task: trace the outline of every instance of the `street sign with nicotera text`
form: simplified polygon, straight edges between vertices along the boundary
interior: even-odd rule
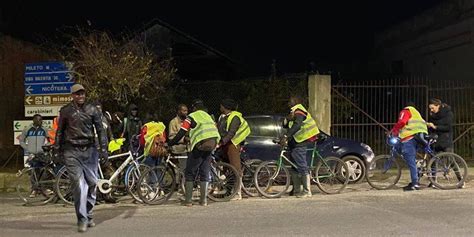
[[[25,108],[25,117],[31,117],[35,114],[40,114],[43,116],[57,116],[60,107],[70,102],[71,101],[70,92],[72,86],[74,82],[70,65],[64,62],[38,62],[25,64],[24,86],[25,96],[24,102]]]

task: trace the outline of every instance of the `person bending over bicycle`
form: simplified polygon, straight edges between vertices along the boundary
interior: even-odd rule
[[[412,102],[409,102],[404,109],[401,110],[398,121],[394,126],[391,131],[391,135],[397,137],[401,138],[401,153],[406,162],[408,166],[410,171],[411,181],[407,186],[403,187],[403,190],[408,191],[412,191],[420,189],[418,177],[418,173],[416,163],[416,158],[417,146],[426,145],[423,136],[428,133],[427,125],[425,121]]]
[[[200,205],[207,206],[207,199],[208,187],[210,180],[211,159],[211,154],[215,149],[220,138],[218,130],[214,121],[210,115],[206,112],[207,110],[202,100],[194,100],[192,107],[192,112],[183,122],[179,131],[173,139],[167,143],[169,148],[177,144],[185,135],[189,131],[191,146],[191,151],[188,156],[185,172],[185,200],[182,204],[189,207],[192,206],[192,196],[194,181],[199,172],[200,186]]]
[[[293,191],[295,196],[302,198],[307,197],[311,197],[312,195],[310,188],[310,182],[311,178],[309,174],[309,170],[306,157],[306,148],[308,144],[316,141],[319,130],[316,124],[316,122],[302,104],[303,99],[298,96],[291,96],[289,102],[290,112],[285,121],[283,126],[288,128],[287,134],[283,136],[280,141],[281,145],[285,145],[288,141],[288,146],[290,150],[291,157],[297,166],[297,170],[291,170],[291,176],[294,188]],[[303,185],[303,189],[301,192],[301,183]]]

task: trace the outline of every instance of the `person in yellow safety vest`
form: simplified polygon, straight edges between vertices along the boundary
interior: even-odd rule
[[[283,123],[284,128],[288,128],[287,132],[280,140],[281,145],[286,145],[287,143],[290,150],[291,158],[297,166],[297,169],[291,169],[291,176],[293,184],[293,194],[299,198],[311,197],[312,195],[310,188],[310,178],[306,155],[307,147],[312,145],[317,139],[319,132],[316,122],[312,116],[302,104],[304,100],[298,96],[291,96],[288,104],[290,108],[289,114]],[[303,186],[303,190],[301,190],[301,185]]]
[[[418,144],[416,137],[423,134],[428,134],[427,126],[425,121],[412,102],[409,102],[405,108],[400,112],[398,122],[394,126],[391,131],[392,136],[399,137],[401,140],[401,152],[408,166],[410,171],[411,181],[407,186],[403,187],[403,190],[408,191],[419,190],[420,188],[418,181],[418,174],[416,164],[416,152]]]
[[[246,120],[243,118],[241,113],[237,111],[238,104],[234,100],[230,99],[224,99],[220,105],[220,110],[222,114],[218,122],[218,127],[221,138],[219,145],[224,153],[224,157],[228,159],[229,163],[236,168],[236,169],[242,178],[241,162],[240,157],[240,149],[244,142],[247,137],[251,132],[250,128]],[[233,200],[241,200],[242,198],[240,188]]]
[[[188,206],[192,206],[192,196],[194,181],[198,171],[199,171],[200,183],[200,205],[207,206],[207,195],[210,178],[211,153],[216,147],[220,137],[215,121],[212,118],[206,111],[206,109],[202,100],[195,100],[192,105],[192,112],[182,123],[180,130],[172,140],[168,142],[168,146],[170,147],[177,144],[185,135],[189,131],[191,151],[188,155],[185,172],[185,198],[183,205]]]

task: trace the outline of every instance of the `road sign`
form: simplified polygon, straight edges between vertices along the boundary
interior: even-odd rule
[[[25,106],[36,105],[63,105],[68,103],[72,101],[72,97],[68,94],[62,94],[58,95],[37,95],[25,96]]]
[[[70,68],[66,62],[38,62],[34,63],[25,64],[24,84],[25,92],[25,98],[24,102],[25,108],[25,117],[31,117],[35,114],[40,114],[43,116],[57,116],[61,106],[71,102],[70,91],[74,82]]]
[[[19,140],[20,139],[18,139],[24,129],[28,127],[32,124],[32,120],[15,120],[13,121],[14,141],[14,145],[20,145]],[[42,127],[48,130],[51,129],[52,129],[53,120],[43,120],[43,122]]]
[[[52,106],[25,106],[25,117],[32,117],[36,114],[39,114],[46,117],[52,117],[57,116],[59,115],[59,111],[62,106],[54,105],[50,105]]]
[[[61,94],[65,94],[70,93],[71,88],[74,83],[72,82],[69,82],[65,83],[54,83],[28,84],[30,85],[25,84],[25,94],[28,95],[40,95]]]
[[[50,72],[65,71],[69,71],[69,69],[65,62],[39,62],[37,63],[31,63],[25,64],[25,74],[28,73],[45,73]]]
[[[57,71],[59,72],[39,73],[25,73],[25,77],[24,82],[25,85],[30,85],[40,83],[56,83],[73,82],[73,78],[69,71]]]

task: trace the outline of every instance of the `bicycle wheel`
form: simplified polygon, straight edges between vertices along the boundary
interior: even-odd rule
[[[26,168],[17,173],[17,181],[16,190],[21,200],[27,205],[42,205],[46,204],[52,200],[56,195],[54,190],[55,175],[52,170],[45,168]]]
[[[160,165],[146,170],[141,176],[138,182],[137,193],[138,191],[138,197],[145,203],[151,205],[157,205],[165,203],[172,195],[175,189],[176,183],[174,171],[169,167]]]
[[[349,181],[349,170],[347,165],[342,159],[335,157],[326,157],[319,161],[315,169],[312,173],[312,178],[316,183],[316,184],[321,191],[327,194],[335,194],[339,193],[344,190]]]
[[[258,192],[263,196],[269,198],[275,198],[279,197],[287,191],[289,187],[290,183],[290,177],[288,169],[283,165],[279,167],[275,161],[267,161],[263,162],[256,168],[254,178],[254,183]]]
[[[261,160],[253,159],[251,160],[245,161],[242,165],[242,171],[243,175],[242,176],[242,191],[247,195],[250,197],[255,197],[260,196],[260,194],[256,188],[255,183],[253,179],[255,172],[256,168],[261,162]]]
[[[139,202],[143,202],[142,201],[138,195],[138,191],[137,190],[138,184],[141,174],[143,174],[150,167],[144,164],[139,164],[138,166],[131,164],[133,165],[130,165],[125,174],[125,178],[124,183],[125,181],[125,187],[130,196],[135,200]]]
[[[64,203],[69,205],[73,205],[73,196],[71,188],[71,184],[69,176],[66,167],[62,167],[58,172],[56,180],[55,189],[58,196]]]
[[[462,187],[465,181],[468,174],[468,169],[467,164],[464,159],[460,156],[454,153],[448,152],[443,152],[436,155],[429,161],[427,171],[432,173],[427,175],[435,187],[442,189],[453,189]]]
[[[377,155],[368,166],[367,171],[366,178],[369,185],[376,189],[380,190],[384,190],[389,189],[394,187],[399,180],[401,176],[401,167],[397,159],[392,158],[390,155]]]
[[[222,162],[218,162],[211,165],[211,181],[209,184],[209,188],[208,199],[218,202],[228,201],[234,197],[240,188],[240,177],[236,169],[231,165],[227,163]]]

